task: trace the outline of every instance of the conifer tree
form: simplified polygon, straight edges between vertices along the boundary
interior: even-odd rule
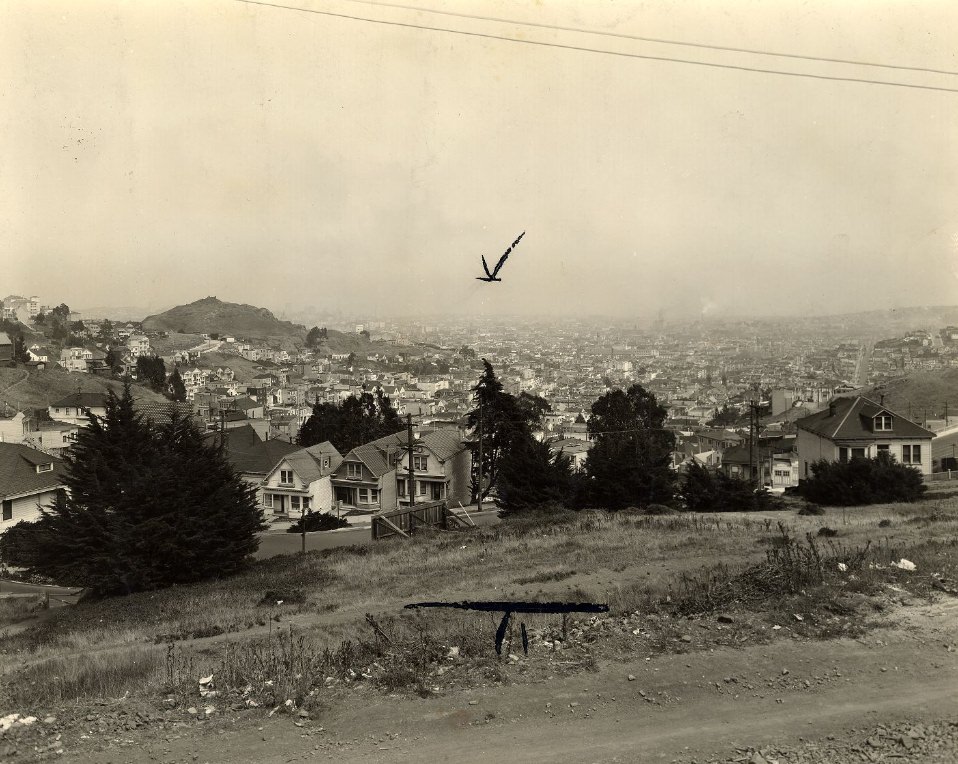
[[[66,585],[84,586],[100,594],[128,593],[230,574],[244,565],[258,546],[257,532],[265,527],[252,493],[223,456],[222,447],[205,442],[195,423],[171,410],[168,419],[157,424],[135,412],[128,380],[120,397],[110,390],[103,418],[89,414],[89,424],[78,432],[76,445],[65,454],[67,495],[49,507],[42,508],[39,520],[19,523],[0,537],[0,554],[6,562]]]
[[[530,435],[526,434],[514,440],[507,456],[502,462],[498,472],[497,491],[497,502],[503,515],[512,514],[528,509],[552,503],[570,504],[572,496],[571,460],[562,454],[552,457],[547,444],[538,441]]]
[[[182,402],[186,401],[186,389],[182,377],[179,372],[178,368],[174,368],[173,372],[168,380],[169,394],[171,400],[178,402]]]

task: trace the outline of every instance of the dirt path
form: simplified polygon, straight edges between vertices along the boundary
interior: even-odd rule
[[[128,745],[98,752],[76,753],[70,760],[101,763],[109,761],[288,762],[312,759],[373,762],[499,762],[688,762],[736,756],[736,749],[769,745],[798,746],[808,740],[842,739],[880,723],[932,721],[958,717],[958,600],[937,605],[910,608],[895,627],[873,631],[864,639],[809,643],[787,638],[762,646],[635,659],[629,662],[601,665],[597,672],[533,683],[484,688],[425,700],[364,694],[307,722],[277,715],[264,720],[211,723],[180,735],[138,733]],[[958,761],[958,743],[952,753]]]

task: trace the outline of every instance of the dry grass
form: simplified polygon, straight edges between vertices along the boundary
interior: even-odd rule
[[[475,599],[585,600],[610,603],[614,613],[678,611],[688,613],[751,602],[745,592],[772,569],[787,572],[789,585],[781,596],[804,596],[825,580],[815,572],[851,562],[867,546],[870,560],[885,565],[898,555],[911,554],[925,576],[954,557],[958,526],[958,499],[941,492],[913,505],[882,505],[844,510],[827,508],[824,516],[800,516],[794,513],[650,516],[588,512],[526,518],[472,531],[425,534],[410,541],[388,541],[371,548],[335,550],[261,561],[231,579],[94,602],[63,610],[41,625],[0,641],[0,672],[15,672],[41,688],[41,678],[68,676],[51,697],[97,696],[195,681],[198,672],[215,671],[235,691],[267,703],[284,694],[306,704],[319,674],[347,682],[349,666],[369,667],[382,689],[423,686],[426,665],[448,644],[458,644],[491,674],[496,670],[491,648],[496,619],[473,615],[429,614],[428,628],[401,607],[411,601]],[[783,558],[780,523],[792,539],[802,540],[827,525],[839,533],[829,544],[817,542],[824,569],[809,548],[790,562]],[[154,644],[234,632],[227,650],[219,642],[174,644],[175,677],[156,673],[164,649]],[[873,578],[861,557],[858,588],[865,590]],[[783,600],[765,599],[752,607],[787,607]],[[373,613],[383,633],[365,623],[366,613]],[[92,679],[100,668],[106,672],[101,684]]]

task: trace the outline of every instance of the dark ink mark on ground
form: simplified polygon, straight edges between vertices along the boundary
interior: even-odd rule
[[[497,277],[499,271],[512,251],[518,244],[524,236],[526,232],[522,232],[518,237],[500,258],[492,272],[491,273],[483,254],[482,259],[482,263],[486,276],[475,278],[488,282],[501,282],[501,279]]]
[[[552,602],[525,602],[491,601],[483,602],[462,601],[458,602],[424,602],[407,604],[404,609],[433,608],[447,608],[479,611],[484,612],[504,612],[503,617],[496,631],[495,644],[497,654],[501,655],[502,644],[513,613],[540,614],[561,614],[565,617],[569,613],[605,613],[609,611],[609,606],[604,604]],[[525,624],[521,622],[520,627],[524,654],[528,654],[528,636]]]

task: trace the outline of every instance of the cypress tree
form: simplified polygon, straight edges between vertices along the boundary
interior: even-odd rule
[[[105,417],[89,416],[89,424],[78,433],[77,442],[65,457],[68,495],[42,510],[39,520],[19,523],[2,536],[0,553],[8,563],[68,585],[84,586],[100,594],[127,593],[233,573],[245,563],[258,546],[257,532],[265,527],[252,493],[223,456],[222,447],[205,442],[195,423],[171,410],[168,419],[156,425],[135,412],[128,380],[121,396],[108,392]]]

